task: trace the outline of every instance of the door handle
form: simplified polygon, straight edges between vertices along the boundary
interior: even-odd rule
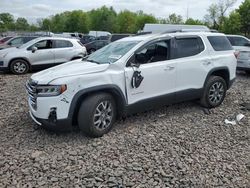
[[[163,69],[166,71],[172,70],[176,67],[172,66],[167,66]]]
[[[205,62],[202,64],[207,66],[211,64],[211,62],[209,61]]]

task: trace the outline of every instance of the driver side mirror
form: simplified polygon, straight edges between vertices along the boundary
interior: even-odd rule
[[[34,46],[31,48],[32,53],[33,53],[38,50],[38,48]]]

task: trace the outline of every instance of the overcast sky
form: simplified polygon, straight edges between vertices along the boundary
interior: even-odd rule
[[[172,13],[176,13],[182,15],[185,20],[187,16],[187,8],[189,11],[189,17],[197,19],[203,19],[207,9],[211,3],[215,3],[220,0],[38,0],[0,0],[0,13],[5,12],[9,12],[15,16],[15,18],[20,17],[25,17],[30,22],[35,22],[39,18],[43,18],[68,10],[73,10],[80,9],[86,11],[90,10],[94,8],[98,8],[104,5],[109,6],[113,6],[116,11],[127,9],[131,11],[135,11],[142,10],[146,13],[151,14],[159,18],[165,18]],[[243,0],[238,0],[233,9],[239,6]]]

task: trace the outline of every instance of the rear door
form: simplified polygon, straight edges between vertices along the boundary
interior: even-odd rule
[[[204,81],[208,73],[213,66],[213,64],[207,51],[205,51],[205,47],[202,39],[198,36],[183,36],[179,37],[175,37],[175,45],[174,54],[175,52],[174,58],[176,62],[177,69],[176,84],[177,95],[178,94],[184,95],[185,98],[191,98],[196,97],[192,95],[199,95],[199,89],[203,88]]]
[[[73,45],[70,41],[66,40],[53,40],[53,47],[52,51],[54,54],[55,60],[55,64],[59,64],[62,63],[69,61],[73,58],[75,54],[74,50]]]

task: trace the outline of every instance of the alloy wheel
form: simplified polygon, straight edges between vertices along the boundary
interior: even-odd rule
[[[97,129],[102,130],[104,130],[108,128],[111,124],[113,116],[113,107],[111,102],[109,101],[103,101],[96,107],[94,115],[94,125]]]
[[[217,82],[213,83],[209,90],[209,95],[208,95],[210,103],[215,104],[219,104],[223,98],[225,91],[224,85],[220,82]]]

